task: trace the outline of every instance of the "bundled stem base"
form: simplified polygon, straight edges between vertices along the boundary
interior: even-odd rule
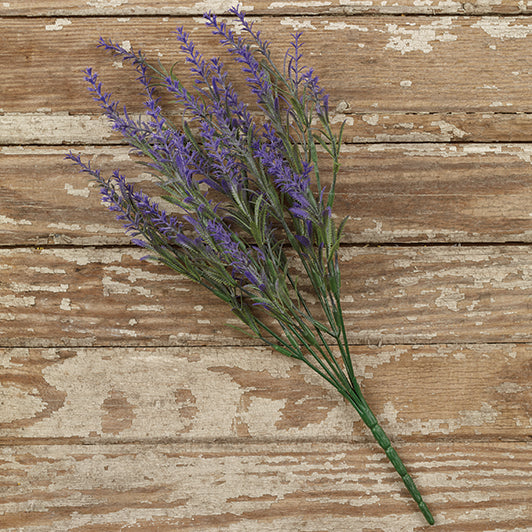
[[[404,484],[411,496],[415,501],[426,520],[430,525],[434,525],[434,519],[428,507],[424,501],[414,481],[410,475],[394,447],[365,400],[357,390],[351,390],[356,396],[356,400],[349,396],[347,398],[356,409],[360,415],[362,420],[371,431],[375,439],[384,451],[386,455],[403,481]]]

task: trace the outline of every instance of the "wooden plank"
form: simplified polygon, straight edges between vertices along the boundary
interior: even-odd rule
[[[319,17],[264,17],[259,24],[265,38],[276,38],[272,53],[281,63],[292,31],[304,28],[307,59],[321,76],[322,84],[331,94],[331,104],[362,113],[386,112],[415,113],[433,112],[486,113],[499,112],[532,113],[532,71],[523,68],[523,60],[532,46],[532,23],[529,17],[428,17]],[[87,94],[81,71],[89,65],[104,73],[103,79],[117,97],[141,107],[134,74],[128,74],[94,46],[100,35],[143,49],[148,56],[172,64],[178,55],[172,33],[177,25],[186,24],[200,48],[210,54],[221,47],[199,20],[169,17],[101,18],[64,19],[36,18],[11,18],[0,21],[4,41],[3,58],[11,67],[4,72],[2,110],[6,113],[44,112],[82,114],[96,109]],[[185,75],[186,66],[183,61],[178,64],[177,75]]]
[[[150,442],[161,438],[179,441],[246,440],[304,441],[316,440],[372,442],[372,438],[353,409],[336,391],[305,365],[263,348],[150,348],[0,349],[0,380],[3,384],[0,418],[0,441],[19,444],[28,441],[63,438],[84,442],[125,441]],[[528,409],[531,403],[532,345],[492,345],[352,347],[352,355],[364,394],[392,441],[505,438],[525,440],[532,427]]]
[[[299,0],[248,0],[242,4],[245,11],[253,15],[267,15],[352,14],[458,14],[462,15],[519,14],[530,14],[532,10],[530,2],[515,0],[481,0],[469,2],[429,0],[421,2],[413,0]],[[160,0],[111,0],[87,1],[82,3],[71,0],[18,0],[14,2],[3,2],[0,6],[0,16],[77,16],[114,15],[118,16],[145,15],[200,15],[209,10],[218,13],[225,13],[228,8],[236,3],[232,0],[212,0],[206,1],[186,0],[170,3]]]
[[[335,109],[331,110],[332,123],[338,128],[340,123],[345,121],[344,138],[345,143],[387,143],[506,142],[532,142],[532,113],[514,113],[490,112],[486,113],[434,112],[417,113],[399,112],[352,112],[344,107],[345,102],[340,101]],[[95,109],[92,114],[79,114],[73,115],[63,112],[54,113],[45,111],[39,112],[0,113],[0,145],[9,146],[32,145],[52,145],[123,144],[123,138],[117,134],[112,132],[106,120]]]
[[[407,532],[426,530],[423,520],[383,453],[372,445],[327,443],[281,444],[89,445],[50,445],[7,447],[0,449],[3,466],[2,524],[5,529],[33,532],[48,530],[113,531],[130,528],[163,531],[187,530],[284,531],[363,530],[367,531],[396,530]],[[457,443],[420,443],[400,446],[399,450],[435,516],[435,530],[456,530],[474,532],[529,530],[532,524],[530,478],[531,445],[516,442]]]
[[[349,216],[344,235],[344,243],[450,242],[532,242],[532,218],[530,214],[532,201],[532,144],[402,144],[394,145],[375,145],[344,146],[334,214],[340,219]],[[62,158],[66,152],[65,148],[3,147],[0,151],[0,167],[4,197],[10,199],[3,207],[0,219],[0,245],[33,245],[56,244],[83,245],[127,245],[130,239],[123,235],[122,227],[100,203],[99,189]],[[144,172],[145,168],[135,164],[124,147],[82,148],[72,150],[83,155],[108,176],[117,167],[140,188],[157,196],[160,192],[154,184],[154,179]],[[323,173],[325,184],[330,173],[329,161],[324,159]]]
[[[1,312],[0,345],[6,346],[191,345],[249,345],[250,339],[225,325],[235,322],[228,308],[208,293],[162,266],[139,261],[144,250],[75,248],[38,249],[20,248],[0,250],[0,296]],[[350,343],[441,343],[530,342],[532,337],[530,326],[530,307],[532,300],[532,280],[529,248],[525,246],[425,247],[404,247],[344,248],[341,253],[343,307]],[[308,300],[312,306],[312,297],[309,293]]]

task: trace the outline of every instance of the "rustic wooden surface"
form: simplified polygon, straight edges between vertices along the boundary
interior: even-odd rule
[[[208,8],[223,14],[230,1],[91,0],[14,0],[0,3],[0,65],[0,460],[0,529],[12,531],[224,530],[239,531],[418,531],[428,529],[392,468],[351,408],[306,367],[271,352],[228,327],[233,318],[218,302],[178,276],[144,261],[99,202],[97,189],[61,159],[68,147],[91,158],[108,173],[118,166],[145,190],[154,190],[153,180],[142,172],[91,101],[82,80],[82,68],[93,65],[116,96],[141,109],[133,74],[94,48],[100,34],[171,62],[177,51],[170,31],[184,23],[204,50],[215,44],[198,16]],[[337,216],[351,215],[342,249],[343,299],[356,370],[367,399],[411,471],[436,517],[435,531],[523,531],[532,529],[531,446],[532,298],[532,17],[531,1],[343,0],[295,1],[249,0],[244,3],[281,57],[291,31],[304,30],[307,55],[330,91],[334,122],[346,121],[346,140],[337,206]]]

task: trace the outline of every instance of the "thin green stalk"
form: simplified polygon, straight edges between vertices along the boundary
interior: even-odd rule
[[[365,400],[362,395],[356,394],[354,397],[347,391],[346,399],[355,407],[362,420],[371,431],[376,441],[381,447],[399,475],[408,491],[417,504],[419,508],[426,520],[430,525],[434,524],[434,519],[428,507],[424,501],[414,481],[408,472],[397,452],[392,445],[389,439]]]

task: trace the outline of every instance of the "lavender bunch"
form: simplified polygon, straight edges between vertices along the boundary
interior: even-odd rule
[[[328,99],[314,71],[302,63],[302,33],[294,33],[281,69],[272,59],[269,45],[237,6],[230,10],[242,26],[242,35],[238,35],[211,12],[204,15],[206,24],[242,70],[262,116],[259,124],[237,93],[220,58],[205,59],[182,26],[175,33],[179,47],[190,67],[192,85],[188,89],[170,68],[148,62],[142,52],[131,51],[101,38],[98,46],[134,66],[145,97],[145,114],[135,119],[106,91],[90,67],[84,72],[89,89],[116,131],[121,133],[157,179],[164,200],[177,208],[179,215],[171,215],[148,195],[135,189],[117,169],[109,179],[71,152],[67,157],[99,183],[103,201],[115,212],[134,244],[146,249],[148,258],[162,263],[206,288],[228,304],[234,314],[243,322],[246,331],[284,355],[301,360],[332,385],[356,410],[386,454],[430,525],[435,522],[407,470],[363,397],[353,369],[340,301],[340,275],[338,252],[344,220],[337,229],[332,217],[343,125],[336,135],[330,125]],[[177,128],[163,112],[157,92],[167,91],[182,111],[182,126]],[[302,270],[318,304],[311,307],[306,303],[294,265]],[[328,186],[321,184],[318,154],[332,159],[332,173]]]

